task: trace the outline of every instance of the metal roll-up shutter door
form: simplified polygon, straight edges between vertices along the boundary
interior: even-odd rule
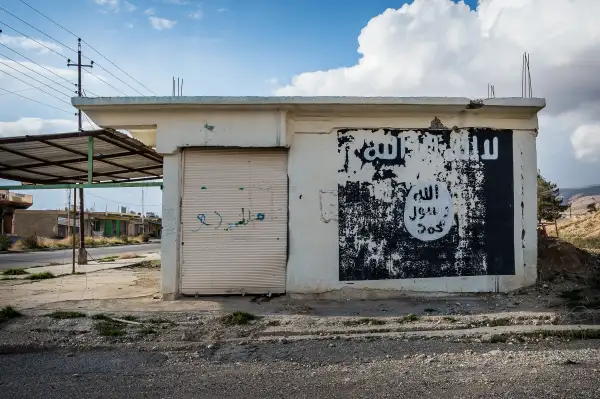
[[[185,149],[183,156],[183,192],[181,208],[182,240],[181,293],[189,295],[285,293],[287,249],[287,207],[288,196],[287,173],[287,152],[283,149]]]

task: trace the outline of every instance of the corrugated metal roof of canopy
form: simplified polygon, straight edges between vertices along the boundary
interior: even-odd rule
[[[0,178],[36,184],[88,183],[88,137],[93,137],[93,182],[130,182],[161,179],[163,174],[163,158],[151,148],[124,134],[110,129],[42,135],[0,138]]]

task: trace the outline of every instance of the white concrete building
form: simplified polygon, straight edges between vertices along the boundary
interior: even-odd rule
[[[162,263],[162,292],[165,298],[194,294],[269,293],[348,295],[367,297],[412,292],[490,292],[511,290],[534,283],[536,276],[537,243],[536,224],[536,158],[537,114],[545,105],[544,99],[500,98],[477,101],[461,98],[265,97],[145,97],[137,98],[73,98],[73,104],[87,113],[95,123],[104,128],[125,129],[164,156]]]

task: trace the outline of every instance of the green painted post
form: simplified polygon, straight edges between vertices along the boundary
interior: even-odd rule
[[[93,167],[94,147],[94,141],[93,136],[89,136],[88,139],[88,184],[93,184]]]

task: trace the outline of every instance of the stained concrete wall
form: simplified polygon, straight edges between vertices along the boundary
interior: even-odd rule
[[[376,121],[356,118],[336,118],[325,123],[307,120],[291,124],[295,130],[289,156],[290,197],[289,202],[290,255],[287,272],[287,292],[292,294],[341,293],[365,288],[357,295],[386,295],[408,291],[431,292],[488,292],[512,290],[535,282],[537,249],[536,222],[536,156],[535,143],[537,119],[483,118],[471,121],[472,125],[487,127],[470,132],[465,129],[430,129],[433,116],[412,119]],[[381,144],[388,145],[390,137],[420,137],[426,140],[440,134],[467,138],[467,156],[473,148],[473,137],[479,139],[480,159],[448,162],[430,153],[423,158],[397,155],[393,160],[376,161],[364,159],[365,151]],[[421,229],[411,232],[404,220],[404,205],[415,196],[410,187],[423,180],[442,181],[449,190],[448,203],[454,216],[446,220],[452,225],[439,237],[417,239]],[[502,139],[498,159],[480,160],[486,138],[490,147],[494,147],[494,137]],[[384,171],[394,176],[384,180]],[[355,141],[346,145],[349,134]],[[380,126],[392,127],[387,133]],[[444,148],[452,148],[446,140]],[[346,149],[350,159],[346,165]],[[340,210],[341,205],[352,209]],[[501,256],[507,250],[510,256]],[[354,184],[361,181],[367,185]]]
[[[58,233],[57,220],[58,222],[59,212],[43,211],[39,212],[27,210],[16,210],[13,217],[14,234],[23,237],[31,236],[31,235],[36,234],[41,237],[54,238]]]

